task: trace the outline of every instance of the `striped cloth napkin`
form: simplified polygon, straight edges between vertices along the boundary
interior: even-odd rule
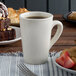
[[[65,71],[64,71],[57,67],[55,65],[53,62],[53,57],[49,57],[48,60],[48,62],[44,64],[38,65],[33,65],[25,64],[30,70],[39,76],[76,76],[76,75],[74,75]],[[23,57],[19,56],[0,56],[0,76],[25,76],[19,69],[17,66],[17,64],[19,64],[22,60],[23,62]]]
[[[19,69],[17,66],[18,63],[19,65],[20,61],[23,61],[23,57],[7,56],[0,56],[0,76],[26,76],[24,75],[23,74]],[[30,70],[39,76],[50,76],[49,73],[48,63],[44,63],[46,64],[37,65],[33,65],[25,64]]]

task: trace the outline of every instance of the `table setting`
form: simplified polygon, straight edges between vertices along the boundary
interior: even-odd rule
[[[76,39],[76,35],[75,20],[75,16],[74,16],[70,14],[72,14],[72,12],[62,15],[61,14],[57,15],[53,15],[53,14],[47,12],[37,11],[30,11],[25,8],[21,8],[17,10],[14,9],[9,7],[7,9],[7,6],[1,2],[0,3],[0,24],[0,76],[76,76]],[[74,14],[75,14],[75,12],[73,13]],[[73,16],[73,20],[72,17],[72,16]]]

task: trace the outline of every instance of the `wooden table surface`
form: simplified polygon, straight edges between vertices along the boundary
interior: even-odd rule
[[[68,22],[63,19],[62,15],[54,15],[54,19],[56,20],[60,20],[63,24],[64,25],[63,28],[64,26],[63,32],[60,38],[59,39],[50,50],[50,52],[53,51],[59,51],[64,49],[69,48],[76,46],[76,23],[72,23]],[[0,53],[13,52],[23,51],[22,50],[21,40],[19,41],[18,41],[12,44],[1,46],[0,47]],[[52,35],[53,36],[56,30],[56,26],[53,30]]]

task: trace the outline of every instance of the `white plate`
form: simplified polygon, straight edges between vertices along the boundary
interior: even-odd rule
[[[9,26],[15,29],[16,33],[16,38],[12,40],[2,41],[0,41],[0,45],[4,45],[8,44],[13,43],[21,39],[20,27],[19,29],[19,27]]]
[[[57,63],[55,62],[57,61],[55,61],[57,57],[59,57],[61,52],[58,52],[54,57],[53,61],[54,59],[54,64],[59,68],[70,73],[75,74],[76,74],[76,71],[69,69],[63,67]]]

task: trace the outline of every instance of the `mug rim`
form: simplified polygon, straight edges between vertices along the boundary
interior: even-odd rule
[[[30,20],[44,20],[48,19],[53,18],[53,14],[47,12],[37,11],[29,11],[31,12],[27,12],[20,14],[19,18],[21,19]],[[26,16],[31,14],[38,14],[44,15],[42,16],[47,18],[39,19],[32,19],[34,18],[31,19],[25,18],[29,16]],[[36,16],[41,16],[39,15],[35,15]],[[26,15],[25,17],[23,16]],[[46,15],[48,16],[45,16]],[[33,16],[34,16],[34,15],[33,15]]]

